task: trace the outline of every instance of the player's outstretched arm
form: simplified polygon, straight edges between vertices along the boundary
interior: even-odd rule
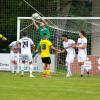
[[[65,49],[61,50],[60,50],[56,53],[58,54],[63,53],[67,50]]]
[[[39,27],[37,23],[36,23],[34,18],[32,17],[33,26],[36,28],[37,31]]]
[[[32,48],[33,53],[36,49],[36,46],[33,42],[32,47]]]
[[[82,44],[84,45],[76,45],[76,48],[78,48],[82,49],[87,48],[87,44]]]
[[[44,19],[41,17],[40,18],[45,25],[48,25],[48,22]]]
[[[56,53],[61,52],[61,50],[56,48],[53,46],[51,46],[51,50],[52,49],[56,51]]]
[[[56,51],[58,51],[58,49],[53,46],[51,46],[51,50],[52,49]]]
[[[72,48],[76,48],[76,44],[74,43],[72,43],[71,46]]]

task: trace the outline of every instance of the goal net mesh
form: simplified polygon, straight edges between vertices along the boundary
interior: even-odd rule
[[[80,30],[84,30],[86,32],[86,36],[88,41],[88,46],[87,51],[89,59],[92,63],[92,66],[91,73],[96,74],[100,73],[99,72],[98,66],[99,68],[98,60],[100,56],[100,24],[100,18],[97,19],[93,18],[81,18],[75,17],[77,18],[63,17],[45,17],[48,23],[50,32],[51,34],[51,41],[52,41],[54,46],[58,48],[63,49],[61,38],[61,35],[64,33],[68,35],[68,38],[73,39],[76,43],[79,36],[78,35],[78,34]],[[31,25],[32,23],[31,17],[19,17],[17,22],[17,33],[18,37],[16,38],[20,38],[23,31],[27,31],[29,35],[29,37],[33,40],[36,45],[39,43],[40,39],[39,33],[34,29],[33,25]],[[52,50],[51,53],[56,55],[56,59],[55,66],[58,72],[59,71],[66,71],[65,63],[65,59],[67,52],[66,52],[62,54],[55,54],[54,50],[53,52]],[[80,71],[80,69],[77,62],[77,59],[78,58],[76,57],[74,63],[72,65],[72,69],[73,73],[79,73]],[[76,56],[77,56],[77,49],[76,50]]]

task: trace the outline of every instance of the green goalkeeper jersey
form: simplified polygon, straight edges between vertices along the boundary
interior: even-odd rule
[[[44,33],[46,33],[48,37],[48,39],[51,39],[49,28],[47,25],[45,27],[41,27],[41,25],[38,29],[38,31],[40,35],[40,39],[42,39],[44,35]]]
[[[42,39],[44,35],[44,33],[47,34],[48,38],[49,41],[51,39],[50,30],[49,32],[49,27],[47,25],[44,27],[39,26],[38,30],[36,31],[38,31],[40,35],[40,39]],[[34,58],[37,53],[38,52],[36,52],[32,54],[32,55]],[[38,49],[40,49],[40,43],[38,43],[37,48]]]

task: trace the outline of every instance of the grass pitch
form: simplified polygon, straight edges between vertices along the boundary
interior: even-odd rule
[[[36,78],[29,78],[27,73],[24,77],[20,77],[20,75],[11,74],[10,72],[0,72],[0,100],[99,100],[100,98],[100,76],[98,75],[90,76],[86,76],[82,78],[81,77],[77,75],[73,76],[70,78],[66,79],[65,77],[65,73],[61,73],[53,75],[52,78],[48,78],[48,79],[43,78],[41,74],[37,73],[35,73]]]

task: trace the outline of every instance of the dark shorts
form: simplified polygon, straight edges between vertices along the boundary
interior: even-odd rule
[[[51,64],[51,58],[49,57],[44,57],[46,58],[41,58],[43,63],[47,64]]]

